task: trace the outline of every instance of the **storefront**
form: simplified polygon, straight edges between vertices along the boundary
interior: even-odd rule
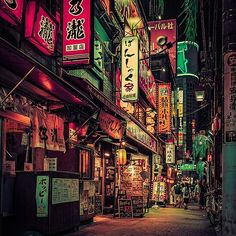
[[[25,230],[32,229],[45,234],[57,233],[64,230],[79,226],[80,222],[84,218],[92,219],[94,212],[95,193],[97,189],[96,184],[93,180],[92,166],[94,158],[93,149],[88,147],[82,142],[86,134],[86,126],[89,133],[92,128],[91,124],[97,119],[92,118],[98,111],[97,106],[80,91],[23,52],[1,39],[0,44],[1,55],[4,59],[1,63],[0,87],[1,95],[0,126],[1,132],[1,161],[2,165],[1,176],[1,216],[4,228],[10,227],[14,221]],[[71,123],[76,124],[76,128],[73,132]],[[14,73],[10,68],[14,64]]]

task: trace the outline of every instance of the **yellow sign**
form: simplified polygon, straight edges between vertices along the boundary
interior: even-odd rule
[[[171,87],[170,83],[160,83],[162,84],[158,84],[158,133],[170,133],[171,131]]]

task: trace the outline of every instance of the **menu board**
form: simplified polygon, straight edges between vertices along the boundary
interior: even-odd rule
[[[143,196],[131,196],[132,206],[133,213],[133,217],[139,217],[143,216],[144,212],[144,205]]]
[[[142,170],[142,166],[132,165],[129,166],[123,170],[121,180],[121,189],[125,189],[128,197],[129,198],[133,195],[142,195],[143,193],[143,180],[140,174]]]
[[[79,201],[79,181],[78,179],[74,179],[56,178],[52,178],[52,204],[66,203],[67,202]]]
[[[80,215],[84,215],[93,214],[95,209],[95,196],[94,198],[96,188],[95,183],[97,182],[91,181],[81,181],[80,184]]]
[[[129,217],[133,217],[132,202],[130,199],[119,199],[118,202],[118,207],[119,215],[120,219],[122,217],[128,218]]]
[[[98,214],[102,214],[103,213],[102,204],[102,195],[95,195],[95,213]]]

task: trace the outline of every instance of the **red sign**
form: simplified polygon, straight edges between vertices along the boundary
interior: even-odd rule
[[[14,25],[21,24],[22,20],[22,14],[23,10],[24,0],[0,0],[0,15],[3,19],[7,21],[11,24]]]
[[[169,42],[173,43],[173,46],[169,49],[168,49],[169,56],[173,71],[174,74],[176,74],[176,19],[171,19],[167,20],[163,20],[148,22],[148,25],[151,31],[151,54],[155,55],[159,52],[163,50],[166,46],[163,46],[163,48],[157,44],[157,40],[161,40],[161,37],[166,39],[169,44]]]
[[[91,0],[82,0],[78,1],[68,0],[64,0],[63,3],[63,65],[71,66],[81,64],[90,64],[91,60],[91,49],[92,51],[91,42],[92,27],[91,24]]]
[[[171,132],[171,87],[170,83],[161,83],[163,84],[158,84],[158,133],[167,133]]]
[[[53,55],[55,49],[57,33],[57,23],[53,16],[42,6],[38,5],[38,1],[30,1],[27,5],[26,11],[25,26],[25,37],[41,51],[45,54],[48,55]]]
[[[107,133],[110,136],[115,139],[122,139],[122,138],[124,131],[124,127],[121,121],[113,116],[101,110],[100,114],[99,115],[99,120],[101,129]]]

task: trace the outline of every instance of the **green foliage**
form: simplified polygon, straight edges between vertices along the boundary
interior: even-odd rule
[[[201,157],[203,161],[205,161],[210,150],[210,143],[208,137],[207,137],[204,135],[197,135],[194,140],[193,143],[193,157],[196,163],[198,162],[200,157]]]
[[[183,10],[180,15],[181,16],[183,16],[183,18],[180,24],[180,25],[184,23],[185,23],[185,26],[184,33],[186,37],[186,40],[189,41],[195,42],[197,34],[197,16],[199,8],[199,1],[197,0],[184,0],[184,2],[182,6]]]

